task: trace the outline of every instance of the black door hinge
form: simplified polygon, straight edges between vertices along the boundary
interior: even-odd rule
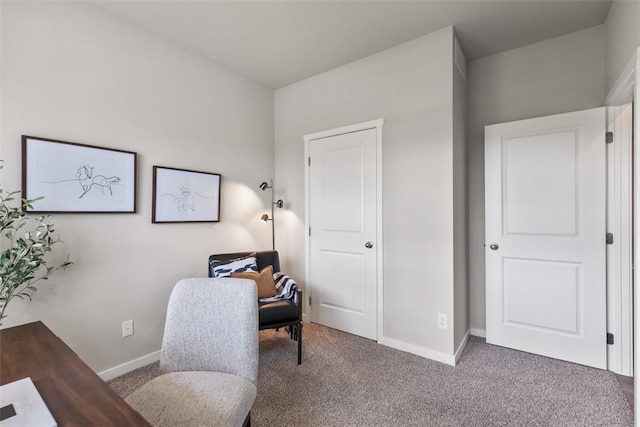
[[[613,345],[614,343],[614,335],[611,333],[607,333],[607,345]]]
[[[608,245],[612,245],[614,242],[614,237],[613,233],[606,233],[606,244]]]
[[[606,132],[605,136],[605,140],[606,144],[609,144],[613,142],[613,132]]]
[[[309,306],[313,305],[312,304],[312,300],[310,296],[309,297]]]

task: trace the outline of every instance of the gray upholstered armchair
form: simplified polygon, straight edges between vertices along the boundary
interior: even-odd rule
[[[169,299],[160,363],[161,374],[127,397],[126,401],[154,426],[235,426],[250,425],[249,412],[255,400],[257,391],[258,353],[258,312],[256,284],[253,280],[221,278],[183,279],[177,283]]]

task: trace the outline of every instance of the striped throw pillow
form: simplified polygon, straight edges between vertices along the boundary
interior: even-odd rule
[[[217,278],[222,277],[231,277],[231,273],[238,272],[258,272],[255,252],[245,257],[228,260],[210,260],[210,269],[212,276]]]

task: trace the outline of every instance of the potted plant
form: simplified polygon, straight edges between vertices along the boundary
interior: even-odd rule
[[[39,198],[29,200],[21,199],[17,196],[21,191],[7,191],[0,186],[0,247],[2,251],[0,255],[0,276],[1,280],[0,297],[0,327],[5,316],[5,311],[10,301],[14,298],[26,299],[31,300],[33,293],[37,291],[35,284],[41,280],[46,280],[54,271],[65,268],[72,264],[68,258],[60,265],[49,265],[46,256],[57,243],[61,242],[60,238],[55,232],[54,226],[48,222],[49,215],[35,217],[27,215],[27,211]]]

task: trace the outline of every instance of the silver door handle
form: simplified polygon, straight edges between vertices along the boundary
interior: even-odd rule
[[[369,241],[365,243],[365,247],[369,249],[373,247],[373,242]]]
[[[496,243],[491,243],[489,246],[491,250],[497,250],[499,247],[500,246]]]

